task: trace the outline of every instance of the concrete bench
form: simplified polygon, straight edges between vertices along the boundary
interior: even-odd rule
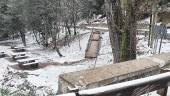
[[[16,61],[20,64],[30,63],[35,62],[36,59],[34,58],[30,58],[26,59],[18,60]]]
[[[23,52],[27,51],[23,48],[18,48],[14,50],[17,52]]]
[[[40,64],[36,61],[35,60],[37,59],[31,58],[27,59],[17,60],[19,67],[26,69],[34,68],[38,68],[38,64]]]
[[[15,52],[25,52],[26,51],[24,47],[21,47],[11,46],[12,51]]]
[[[28,53],[23,52],[21,53],[15,53],[11,54],[13,60],[23,59],[29,57],[25,55]]]
[[[20,52],[18,53],[13,53],[10,55],[15,56],[23,56],[28,53],[24,52]]]
[[[25,69],[27,69],[38,68],[38,64],[40,63],[36,62],[30,62],[32,63],[19,64],[19,67]]]
[[[24,56],[26,55],[22,56],[17,56],[13,57],[13,60],[18,60],[28,58],[28,56]]]

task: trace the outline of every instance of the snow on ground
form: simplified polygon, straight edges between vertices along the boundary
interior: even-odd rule
[[[85,54],[85,50],[87,46],[88,40],[90,35],[90,31],[88,30],[82,30],[80,29],[78,30],[80,34],[87,33],[80,37],[80,40],[76,39],[74,42],[70,43],[70,47],[68,46],[62,47],[60,50],[64,57],[59,57],[56,51],[43,48],[42,47],[42,46],[36,44],[35,39],[36,38],[32,38],[31,34],[28,33],[26,38],[28,43],[26,49],[29,51],[28,54],[31,57],[37,58],[39,62],[47,62],[45,63],[52,62],[57,62],[65,65],[50,65],[45,67],[41,69],[33,70],[20,70],[14,69],[11,67],[9,67],[11,71],[25,72],[29,73],[26,75],[29,76],[25,79],[27,80],[34,85],[39,87],[44,86],[46,86],[52,89],[54,93],[56,93],[58,89],[58,76],[61,74],[76,71],[92,68],[102,66],[108,64],[112,64],[113,60],[112,54],[109,37],[109,33],[107,32],[103,32],[101,40],[101,47],[98,58],[96,59],[89,59],[85,60],[84,58]],[[137,50],[139,51],[138,58],[139,58],[152,55],[151,54],[151,49],[147,47],[147,38],[142,35],[138,35],[137,38],[138,39]],[[4,51],[7,54],[11,54],[12,52],[9,45],[16,41],[18,46],[22,46],[21,40],[20,39],[16,39],[14,40],[9,40],[0,42],[0,51]],[[5,58],[0,58],[0,79],[4,79],[3,78],[4,73],[8,65],[9,66],[18,64],[16,62],[12,62]],[[163,43],[161,52],[170,52],[170,40],[163,40]],[[69,62],[77,62],[70,65],[66,63]],[[157,96],[155,92],[153,92],[152,96]],[[13,79],[15,80],[13,82],[17,83],[17,79]],[[170,29],[168,29],[168,33],[170,33]],[[145,95],[143,96],[147,96],[149,95]],[[101,29],[103,28],[98,28]],[[9,44],[6,43],[8,42]]]
[[[167,33],[170,34],[170,29],[167,29]]]
[[[137,47],[138,52],[139,50],[138,58],[140,58],[153,55],[152,52],[154,51],[152,49],[148,47],[148,37],[146,37],[143,35],[138,35],[137,37],[139,41],[138,40]],[[170,52],[170,40],[168,39],[163,39],[162,43],[161,52],[161,53],[165,53]],[[162,40],[158,39],[158,42],[156,52],[157,54],[159,52],[160,42]],[[170,29],[167,29],[167,32],[170,37]]]
[[[83,32],[81,33],[80,31],[81,34],[85,32],[84,31],[88,34],[86,34],[80,38],[80,43],[79,41],[78,39],[71,43],[69,48],[69,46],[62,47],[60,50],[64,57],[59,57],[56,51],[42,48],[42,46],[38,45],[35,43],[35,39],[30,36],[28,33],[26,38],[28,43],[26,49],[29,51],[27,55],[33,58],[37,58],[39,62],[60,62],[58,63],[72,62],[79,61],[81,62],[78,62],[72,65],[50,65],[44,68],[35,70],[17,70],[10,67],[9,66],[10,70],[21,72],[27,72],[28,74],[27,78],[25,79],[27,80],[32,84],[38,87],[45,86],[46,86],[52,89],[54,93],[57,92],[58,86],[58,76],[61,74],[76,71],[92,68],[100,66],[107,64],[111,64],[112,62],[111,47],[108,45],[110,45],[108,35],[109,35],[108,32],[104,32],[102,35],[101,45],[101,49],[99,53],[99,55],[97,59],[87,60],[84,59],[85,55],[85,50],[87,46],[88,40],[90,36],[90,31],[84,30],[79,30]],[[7,67],[8,66],[15,65],[18,63],[8,61],[8,59],[0,59],[1,62],[0,63],[2,66],[0,67],[1,77],[0,79],[4,79],[2,78],[3,72]],[[0,49],[6,53],[10,55],[12,52],[10,48],[10,46],[0,45]],[[18,43],[17,44],[18,46],[22,46],[22,44],[19,39],[15,39],[17,40],[13,40]],[[12,42],[11,40],[7,40],[6,42]],[[79,45],[79,43],[81,47],[80,49]],[[12,80],[15,82],[18,82],[14,80]],[[79,60],[84,60],[83,61],[81,61]]]
[[[143,35],[138,35],[137,38],[138,42],[137,40],[137,58],[143,58],[141,57],[151,56],[152,55],[151,52],[152,51],[151,48],[148,47],[148,38]]]
[[[55,50],[53,50],[45,49],[39,46],[34,48],[30,48],[28,49],[32,52],[31,56],[34,57],[38,57],[42,59],[40,60],[47,61],[45,60],[52,61],[62,63],[67,62],[65,61],[69,62],[76,61],[84,59],[84,52],[86,48],[87,42],[88,44],[88,39],[86,38],[89,38],[90,34],[89,32],[88,34],[87,34],[81,38],[80,43],[80,47],[79,46],[79,40],[77,40],[74,42],[70,44],[70,48],[69,46],[66,46],[60,49],[61,54],[65,57],[60,58]],[[80,48],[81,47],[81,50]]]

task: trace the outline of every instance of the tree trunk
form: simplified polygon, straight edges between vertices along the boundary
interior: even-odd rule
[[[24,32],[20,30],[20,36],[22,40],[23,45],[26,46],[26,45],[25,33]]]
[[[39,43],[37,34],[33,28],[33,34],[35,38],[37,43],[40,44],[40,41]]]
[[[122,62],[125,61],[129,60],[136,59],[136,25],[137,17],[136,19],[137,5],[137,0],[126,0],[121,2],[125,3],[124,9],[122,10],[121,5],[121,4],[120,0],[105,0],[106,2],[106,11],[108,24],[109,28],[109,32],[112,49],[113,54],[114,58],[114,63]],[[125,9],[125,12],[122,12],[124,11]]]
[[[58,29],[57,25],[55,25],[54,29],[55,31],[51,33],[53,33],[52,36],[52,40],[54,47],[53,49],[55,49],[60,57],[64,57],[63,56],[59,50],[59,48],[57,46],[57,40],[56,42],[57,38],[57,34],[59,31],[59,27]]]
[[[112,51],[114,59],[114,63],[120,62],[120,48],[121,36],[122,38],[121,34],[121,30],[120,30],[122,27],[122,19],[121,15],[122,15],[120,11],[121,11],[120,8],[120,1],[118,0],[106,0],[106,10],[107,18],[109,29],[109,33],[112,49]]]

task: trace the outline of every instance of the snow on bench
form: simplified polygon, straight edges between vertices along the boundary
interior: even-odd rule
[[[13,53],[10,55],[15,56],[25,56],[23,55],[27,54],[27,52],[21,52],[17,53]]]
[[[34,65],[40,63],[36,61],[34,62],[29,63],[21,64],[25,66],[30,65]]]
[[[26,51],[25,47],[15,47],[11,46],[12,51],[17,52],[25,52]]]
[[[26,57],[26,52],[22,52],[20,53],[12,53],[11,55],[13,60],[23,59],[28,57],[27,55]]]
[[[24,59],[18,60],[16,61],[20,64],[23,64],[27,63],[36,62],[34,61],[38,59],[34,58],[27,58],[29,59]]]
[[[38,68],[38,64],[40,63],[36,62],[30,62],[32,63],[19,64],[19,67],[25,69],[31,69]]]
[[[13,57],[13,60],[16,60],[28,58],[29,57],[24,55],[22,56],[17,56]]]
[[[37,59],[33,58],[31,58],[27,59],[17,60],[19,67],[26,69],[33,68],[38,68],[38,66],[39,62],[35,61]]]
[[[23,52],[27,51],[23,48],[19,48],[14,50],[17,52]]]
[[[20,49],[23,48],[21,49],[25,48],[23,47],[11,46],[11,49]]]

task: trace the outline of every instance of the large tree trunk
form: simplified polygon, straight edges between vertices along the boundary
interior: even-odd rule
[[[120,8],[120,1],[118,0],[106,0],[106,10],[107,18],[109,29],[109,33],[112,49],[112,50],[114,58],[114,63],[120,62],[120,45],[122,34],[121,35],[122,24],[120,23],[124,22],[122,20],[122,15],[120,11],[121,11]]]
[[[114,63],[121,62],[134,59],[136,58],[136,23],[137,17],[136,19],[137,4],[137,0],[125,0],[121,2],[119,1],[121,0],[105,0],[106,2],[106,11],[108,24],[109,28],[109,32],[112,49],[113,54],[114,58]],[[121,4],[122,2],[125,4],[123,8],[121,8]]]
[[[130,43],[129,41],[129,47],[128,47],[130,51],[129,52],[131,53],[127,54],[127,60],[137,59],[136,58],[136,34],[137,30],[136,32],[137,27],[136,24],[137,26],[138,12],[137,14],[138,10],[138,5],[140,1],[138,0],[127,0],[129,1],[127,5],[128,5],[127,11],[128,13],[129,11],[127,18],[129,21],[128,22],[128,26],[130,27],[127,27],[127,31],[129,28],[129,31],[130,35],[128,39],[129,39]],[[129,8],[131,10],[128,11]]]

